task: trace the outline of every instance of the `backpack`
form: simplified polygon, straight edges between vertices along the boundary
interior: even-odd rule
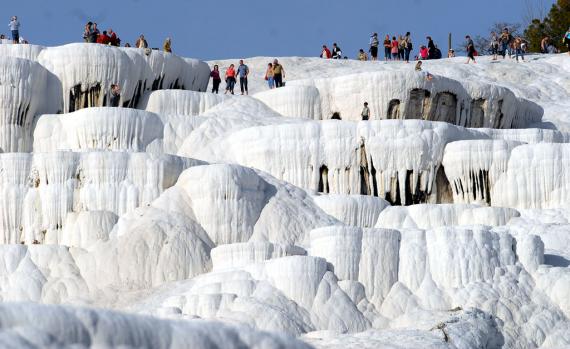
[[[407,49],[410,51],[414,50],[413,49],[413,45],[411,41],[408,41],[407,45]]]

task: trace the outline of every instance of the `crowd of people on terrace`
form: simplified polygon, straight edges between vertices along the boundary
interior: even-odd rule
[[[442,52],[431,36],[426,36],[426,43],[419,45],[417,53],[413,54],[414,46],[411,33],[407,31],[406,35],[392,35],[386,34],[383,40],[379,39],[378,33],[372,33],[368,42],[369,47],[367,52],[362,48],[358,51],[356,59],[360,61],[376,61],[381,60],[379,49],[381,45],[384,49],[384,61],[400,61],[408,63],[411,59],[419,62],[415,67],[416,71],[422,72],[421,61],[442,59]],[[492,31],[487,47],[482,48],[492,55],[492,60],[498,60],[498,56],[513,58],[518,62],[524,60],[528,45],[527,41],[520,36],[513,36],[507,27],[499,34]],[[226,83],[225,93],[233,94],[239,77],[241,95],[248,94],[248,80],[250,73],[249,67],[241,59],[238,65],[231,64],[225,71],[223,76]],[[121,40],[115,31],[110,28],[101,32],[96,23],[90,21],[85,24],[82,38],[85,43],[92,43],[120,47]],[[285,86],[285,70],[276,58],[267,65],[264,78],[269,89],[278,88]],[[319,57],[325,59],[349,59],[335,41],[330,50],[327,44],[323,45]],[[29,43],[20,35],[20,23],[17,16],[12,16],[8,25],[11,32],[11,43],[16,44],[25,44]],[[479,54],[471,37],[467,34],[465,48],[467,56],[466,65],[471,62],[476,63],[476,58]],[[218,65],[214,65],[210,75],[212,82],[212,93],[218,93],[222,78]],[[558,51],[550,37],[545,36],[540,43],[541,53],[557,53]],[[135,42],[134,47],[145,50],[147,55],[158,48],[150,49],[145,37],[142,33]],[[119,85],[113,85],[111,93],[113,104],[117,104],[120,97],[120,89]],[[172,53],[172,42],[170,38],[166,38],[162,47],[164,52]],[[564,44],[568,46],[570,55],[570,27],[563,37]],[[455,50],[449,48],[447,58],[456,57]],[[0,43],[4,43],[8,40],[4,34],[0,34]],[[369,117],[369,110],[366,103],[363,117]],[[429,81],[434,77],[427,72],[423,72]],[[131,47],[130,43],[126,42],[123,47]]]

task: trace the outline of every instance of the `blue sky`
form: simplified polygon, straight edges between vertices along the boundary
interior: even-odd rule
[[[165,37],[172,36],[174,52],[184,56],[206,59],[233,58],[259,56],[311,56],[319,54],[321,45],[337,42],[345,54],[354,57],[359,48],[367,48],[368,39],[371,32],[378,32],[382,37],[386,34],[403,34],[407,31],[412,32],[416,51],[427,35],[431,35],[444,52],[447,48],[447,33],[452,31],[456,48],[467,34],[486,34],[489,27],[496,21],[521,22],[523,15],[523,0],[341,0],[283,0],[279,1],[257,0],[228,1],[224,0],[122,0],[100,1],[68,0],[21,0],[5,2],[2,7],[6,27],[0,27],[0,33],[8,34],[8,23],[11,15],[18,15],[22,24],[21,33],[30,42],[49,46],[81,41],[83,26],[88,20],[98,22],[101,29],[113,28],[124,42],[134,43],[139,34],[144,33],[151,47],[161,47]],[[550,6],[555,0],[548,0]]]

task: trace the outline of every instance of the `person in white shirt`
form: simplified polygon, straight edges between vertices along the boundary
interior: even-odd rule
[[[13,16],[8,26],[9,26],[10,29],[12,34],[12,38],[13,44],[18,44],[19,42],[19,30],[20,24],[17,18],[17,16]]]

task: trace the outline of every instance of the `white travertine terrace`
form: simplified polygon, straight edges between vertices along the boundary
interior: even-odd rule
[[[424,61],[424,69],[435,76],[431,81],[405,64],[291,57],[279,59],[287,71],[287,87],[269,91],[263,78],[269,57],[245,59],[250,68],[250,97],[209,94],[210,65],[216,63],[222,72],[232,61],[205,62],[158,51],[87,44],[52,47],[0,44],[0,346],[19,348],[54,347],[251,348],[557,348],[570,346],[570,151],[569,95],[570,62],[565,55],[536,55],[526,64],[480,58],[476,67],[462,64],[462,59]],[[110,84],[121,85],[120,107],[109,107]],[[370,103],[372,120],[360,120],[363,101]]]

